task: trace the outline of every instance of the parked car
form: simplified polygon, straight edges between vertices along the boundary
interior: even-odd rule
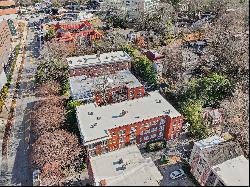
[[[176,179],[184,175],[185,174],[183,170],[181,169],[179,169],[175,171],[170,174],[170,178],[172,179]]]

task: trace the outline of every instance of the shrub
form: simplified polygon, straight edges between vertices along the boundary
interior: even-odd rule
[[[146,147],[146,151],[151,152],[160,150],[166,147],[166,145],[165,141],[161,140],[157,140],[157,141],[147,143]]]

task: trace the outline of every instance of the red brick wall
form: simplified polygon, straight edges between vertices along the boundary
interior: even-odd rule
[[[174,119],[172,119],[169,117],[160,116],[151,119],[145,120],[141,122],[138,122],[134,124],[122,126],[112,129],[109,130],[111,137],[109,141],[109,148],[110,150],[114,149],[119,148],[119,147],[121,143],[119,138],[124,137],[124,142],[121,142],[125,144],[125,145],[130,143],[130,130],[133,126],[136,130],[136,134],[135,132],[136,138],[136,143],[139,144],[146,143],[159,137],[159,133],[162,132],[163,134],[162,138],[164,138],[167,140],[171,139],[171,135],[172,131],[175,139],[176,136],[174,135],[178,132],[177,128],[171,126],[175,123],[173,122],[178,122],[178,126],[176,123],[176,127],[180,128],[180,132],[181,132],[182,122],[182,117]],[[161,127],[159,120],[162,118],[166,119],[166,123],[163,125],[164,127],[161,131],[160,129],[160,125]],[[118,134],[121,130],[125,130],[125,134],[123,135]],[[141,134],[142,130],[144,132],[148,130],[151,130],[146,134]],[[152,124],[147,127],[142,127],[146,124]],[[156,138],[152,138],[153,135],[156,134]],[[154,132],[153,128],[157,128],[156,132],[155,130]],[[147,137],[149,138],[147,140],[146,136]]]
[[[118,92],[122,89],[127,89],[127,93],[126,93],[128,98],[127,99],[127,100],[131,100],[137,98],[144,97],[145,93],[145,90],[143,86],[139,87],[131,88],[124,87],[126,88],[120,87],[116,87],[109,90],[107,90],[106,95],[107,95],[109,99],[109,103],[112,104],[110,103],[115,103],[112,99],[112,92]],[[95,97],[95,101],[99,107],[100,106],[103,105],[103,96],[97,93],[96,93]],[[133,94],[131,97],[130,92],[132,89]]]
[[[176,133],[180,133],[181,132],[182,122],[182,116],[174,119],[172,119],[168,116],[160,116],[153,118],[135,123],[117,127],[112,129],[109,129],[110,137],[107,146],[108,150],[111,151],[115,150],[127,145],[131,144],[131,134],[134,134],[135,138],[134,143],[138,144],[142,144],[158,139],[163,139],[170,140],[171,138],[171,134],[173,134],[173,138],[177,137],[176,136]],[[100,154],[102,153],[104,148],[98,146],[91,150],[96,152],[96,154]],[[161,119],[165,119],[165,123],[160,124]],[[131,133],[131,128],[135,129],[134,133]],[[124,130],[124,134],[120,134],[120,130]],[[123,141],[120,140],[120,138],[123,138]],[[175,127],[173,126],[174,124],[175,122]],[[179,132],[177,128],[181,129],[179,130]]]
[[[134,99],[137,98],[144,97],[145,93],[145,91],[144,86],[140,86],[142,87],[128,88],[128,100]],[[131,95],[130,92],[134,93]]]
[[[115,73],[117,71],[130,69],[130,64],[127,62],[123,62],[125,63],[108,64],[102,65],[98,65],[90,67],[84,67],[80,68],[70,69],[70,76],[77,76],[86,75],[88,77],[94,77],[103,75],[106,72]]]
[[[168,140],[172,139],[176,137],[176,135],[178,136],[182,129],[183,117],[184,116],[182,116],[175,118],[170,118],[168,115],[167,118],[167,123],[170,125],[167,125],[167,131],[166,129],[165,139]]]

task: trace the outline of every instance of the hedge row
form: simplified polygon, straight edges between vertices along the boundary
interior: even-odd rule
[[[7,78],[7,82],[3,87],[0,92],[0,112],[2,112],[5,100],[8,94],[8,90],[10,86],[13,76],[13,73],[16,65],[17,57],[19,53],[20,48],[20,44],[18,44],[15,48],[14,59],[12,65],[11,63],[10,71]]]

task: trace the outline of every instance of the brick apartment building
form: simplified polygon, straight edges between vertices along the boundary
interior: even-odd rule
[[[78,76],[70,77],[71,96],[74,100],[78,100],[83,101],[87,103],[94,102],[99,106],[113,103],[120,102],[127,100],[131,100],[137,98],[143,97],[145,93],[144,87],[129,70],[123,70],[115,73],[116,74],[112,74],[96,77],[92,77],[86,78],[86,76]]]
[[[8,24],[6,20],[2,20],[4,21],[0,21],[0,79],[0,90],[5,83],[6,83],[6,75],[4,69],[4,68],[8,63],[9,55],[10,57],[12,47],[11,42],[11,33]]]
[[[202,186],[249,186],[249,163],[247,159],[243,157],[243,152],[240,146],[237,142],[231,141],[226,141],[222,138],[217,136],[213,136],[206,139],[195,142],[191,153],[189,163],[191,167],[191,173],[200,184]]]
[[[136,99],[99,107],[93,103],[79,106],[77,108],[77,116],[78,124],[83,142],[83,144],[86,148],[89,155],[94,156],[121,148],[131,144],[137,144],[141,146],[145,146],[147,142],[162,139],[169,140],[179,136],[182,128],[183,116],[167,101],[162,97],[158,91],[154,92],[150,92],[149,95],[142,98]]]
[[[0,21],[3,20],[12,19],[16,19],[17,15],[17,11],[16,9],[15,2],[11,0],[1,0],[0,3]]]
[[[112,74],[118,71],[123,70],[127,70],[131,68],[130,61],[131,63],[131,57],[125,52],[121,51],[118,51],[114,52],[106,53],[94,55],[88,55],[75,57],[71,57],[67,58],[67,60],[69,67],[70,76],[80,76],[84,75],[87,77],[94,77],[104,75],[105,73],[109,73]]]

